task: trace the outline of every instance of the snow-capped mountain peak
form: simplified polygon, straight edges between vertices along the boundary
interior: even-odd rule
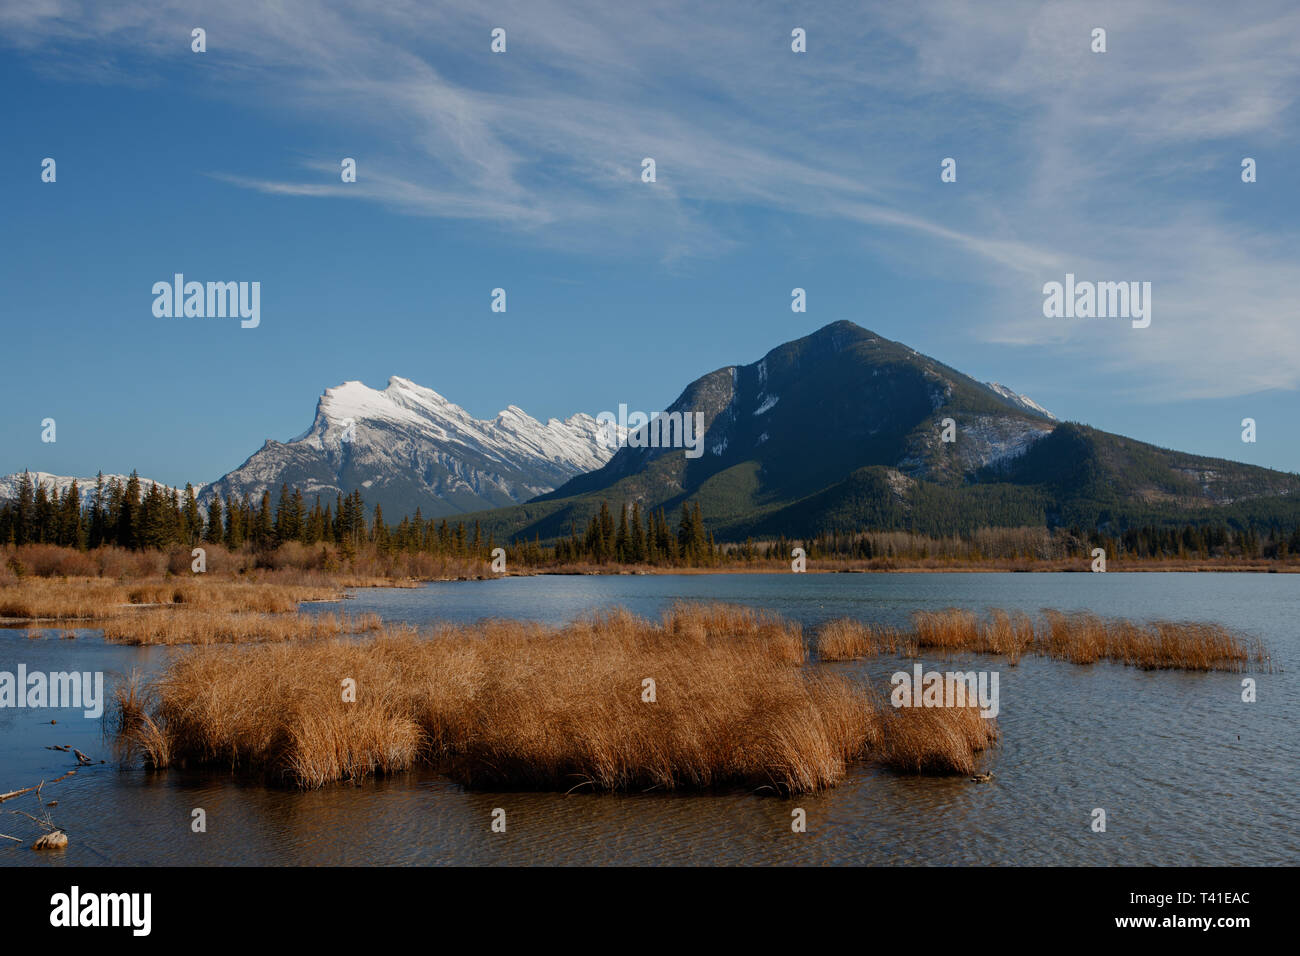
[[[600,468],[615,450],[604,445],[596,419],[580,412],[567,419],[550,418],[544,425],[518,406],[509,405],[491,419],[478,419],[436,391],[399,376],[392,376],[381,390],[356,380],[327,388],[318,400],[314,422],[305,432],[286,443],[270,441],[239,468],[212,485],[215,493],[257,496],[284,483],[300,486],[306,494],[335,495],[361,486],[367,502],[382,503],[388,511],[399,514],[413,512],[417,504],[426,516],[489,508],[521,502],[553,488],[576,475]]]

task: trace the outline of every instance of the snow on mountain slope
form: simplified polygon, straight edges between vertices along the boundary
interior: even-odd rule
[[[83,506],[89,506],[93,499],[96,483],[96,476],[80,477],[59,476],[43,472],[28,472],[34,484],[38,483],[45,487],[48,492],[56,489],[61,497],[66,494],[75,480],[78,486],[78,492]],[[0,501],[17,497],[22,473],[0,476]],[[129,479],[128,475],[103,475],[105,489],[115,480],[124,487]],[[156,483],[152,480],[140,477],[141,492],[146,492]],[[193,486],[197,496],[205,485],[200,484]],[[171,487],[159,482],[164,487]],[[182,484],[180,491],[185,490]]]
[[[1019,394],[1008,388],[996,382],[983,383],[1003,398],[1027,410],[1039,413],[1053,420],[1057,420],[1055,415],[1025,395]]]
[[[519,503],[552,489],[572,477],[601,467],[614,451],[600,440],[598,421],[585,413],[541,423],[513,404],[489,420],[479,420],[432,389],[394,375],[382,391],[353,380],[326,390],[319,400],[314,421],[305,432],[286,443],[269,441],[242,465],[210,486],[204,500],[214,493],[259,498],[264,490],[275,494],[282,483],[301,488],[305,494],[328,498],[360,488],[368,505],[379,504],[391,515],[409,514],[419,507],[426,518]]]

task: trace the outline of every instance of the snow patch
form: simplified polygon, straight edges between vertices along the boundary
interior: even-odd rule
[[[1038,403],[1026,396],[1018,393],[996,382],[989,382],[985,385],[1001,397],[1022,408],[1039,413],[1054,421],[1058,420],[1056,416]]]

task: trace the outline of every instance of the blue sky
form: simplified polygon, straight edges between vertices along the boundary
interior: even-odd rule
[[[982,379],[1003,382],[1065,417],[1169,447],[1300,471],[1300,259],[1296,227],[1300,12],[1288,3],[895,4],[712,4],[390,3],[44,3],[0,3],[3,378],[0,382],[0,474],[26,468],[70,475],[131,470],[171,483],[215,480],[270,438],[286,440],[307,428],[322,389],[355,378],[381,388],[391,374],[430,386],[482,418],[514,403],[540,419],[618,407],[661,409],[700,373],[742,362],[830,322],[846,318]],[[1070,273],[1095,281],[1151,281],[1153,324],[1139,331],[1120,319],[1044,319],[1042,285]],[[242,330],[237,320],[154,318],[151,286],[180,272],[195,280],[261,282],[261,326]],[[790,312],[790,289],[807,289],[808,313]],[[1241,443],[1241,418],[1258,420],[1258,443]],[[340,182],[342,157],[357,159],[358,182]],[[507,30],[507,53],[488,51],[493,27]],[[942,158],[957,159],[957,183],[940,183]],[[807,30],[808,53],[790,52],[792,28]],[[1090,52],[1092,28],[1107,29],[1107,53]],[[494,287],[507,289],[508,312],[489,311]],[[41,419],[57,420],[57,443],[41,443]],[[1240,161],[1257,160],[1258,182],[1241,183]],[[207,53],[191,52],[190,30],[207,30]],[[657,183],[639,181],[645,156],[656,158]],[[57,160],[57,183],[40,182],[45,156]]]

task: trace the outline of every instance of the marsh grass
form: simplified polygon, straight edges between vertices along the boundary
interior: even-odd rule
[[[488,788],[621,791],[670,790],[741,786],[784,793],[814,792],[837,784],[853,760],[873,756],[909,771],[966,773],[980,741],[949,726],[962,715],[886,714],[879,698],[841,675],[804,665],[804,643],[797,625],[740,607],[678,605],[654,623],[619,610],[588,616],[559,629],[519,621],[487,621],[475,626],[443,625],[425,632],[389,627],[366,640],[200,647],[174,658],[151,686],[128,681],[119,688],[114,726],[125,752],[151,766],[217,766],[255,772],[302,787],[427,765],[467,786]],[[356,702],[344,702],[341,688],[345,678],[356,680]],[[654,701],[648,703],[646,679],[653,679]]]
[[[1150,670],[1241,671],[1270,664],[1268,653],[1260,641],[1242,636],[1216,623],[1155,621],[1145,623],[1103,617],[1087,612],[1042,611],[1038,621],[1021,612],[991,611],[984,617],[965,609],[951,609],[915,612],[911,634],[899,634],[879,625],[842,619],[825,623],[817,632],[817,652],[823,660],[843,660],[874,656],[886,652],[914,656],[921,649],[974,652],[1006,657],[1013,666],[1025,652],[1084,665],[1106,660]]]
[[[0,618],[74,620],[100,620],[113,618],[144,605],[175,606],[218,612],[246,612],[285,613],[296,610],[301,601],[341,601],[347,584],[297,584],[268,581],[245,581],[195,576],[187,579],[162,579],[139,582],[123,582],[98,578],[26,578],[19,584],[0,586]]]
[[[329,613],[311,614],[277,614],[246,612],[230,612],[178,607],[174,609],[145,608],[131,615],[120,615],[102,624],[105,640],[111,643],[139,645],[163,645],[265,642],[273,642],[330,637],[376,631],[381,627],[380,616],[372,613],[354,615]]]
[[[66,626],[75,621],[99,627],[109,643],[174,645],[314,639],[378,630],[381,621],[376,614],[300,614],[301,602],[344,600],[344,586],[370,586],[376,580],[338,577],[332,582],[315,574],[294,572],[292,581],[280,574],[246,580],[201,576],[128,582],[89,578],[28,578],[16,586],[0,586],[0,617],[23,622],[50,621],[63,628],[65,636],[75,636]],[[29,630],[29,636],[40,636],[41,631]]]
[[[882,724],[878,758],[881,763],[901,772],[969,775],[975,773],[978,755],[995,744],[1000,736],[996,721],[982,717],[978,705],[928,708],[924,707],[881,708]]]
[[[842,661],[877,656],[884,653],[909,655],[915,653],[915,637],[899,628],[860,621],[848,618],[840,618],[825,622],[819,627],[816,634],[816,646],[818,657],[824,661]]]

